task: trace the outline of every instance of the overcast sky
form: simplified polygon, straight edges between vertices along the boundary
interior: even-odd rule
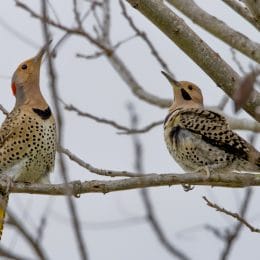
[[[90,258],[95,260],[106,259],[116,260],[145,259],[153,260],[160,259],[174,259],[159,243],[157,238],[143,217],[145,213],[139,190],[103,194],[85,194],[75,201],[78,209],[85,241]],[[72,103],[82,110],[106,118],[114,120],[123,125],[129,125],[129,115],[126,108],[127,102],[132,102],[140,116],[140,126],[166,117],[167,111],[148,104],[134,97],[127,86],[113,69],[105,58],[87,61],[76,57],[76,53],[91,54],[96,49],[83,39],[73,36],[59,50],[55,62],[60,96],[68,103]],[[240,201],[243,197],[244,189],[233,189],[198,187],[186,194],[181,187],[150,188],[150,193],[157,216],[169,240],[194,259],[217,259],[223,244],[212,235],[203,229],[202,225],[209,224],[222,228],[235,224],[234,220],[222,215],[207,207],[202,199],[203,195],[224,207],[237,212]],[[117,134],[117,130],[78,116],[71,112],[65,112],[65,146],[88,162],[100,168],[120,170],[133,170],[134,154],[131,137]],[[10,111],[14,105],[15,100],[11,93],[10,77],[20,62],[35,55],[43,41],[40,23],[22,10],[16,7],[14,1],[2,1],[0,11],[0,33],[1,37],[0,62],[1,103]],[[47,225],[44,232],[43,245],[50,259],[79,259],[74,234],[72,230],[68,208],[64,197],[54,197],[19,194],[10,196],[10,206],[34,235],[43,214],[47,211]],[[206,105],[217,105],[223,93],[205,73],[163,34],[138,12],[128,8],[137,25],[145,30],[178,79],[192,81],[201,87]],[[160,72],[161,68],[156,62],[143,42],[137,39],[129,42],[118,50],[118,54],[122,57],[138,80],[147,91],[164,98],[172,98],[172,89]],[[170,156],[164,143],[162,127],[157,127],[148,133],[139,136],[143,144],[145,172],[183,172]],[[201,1],[195,1],[203,8],[254,40],[259,42],[259,33],[220,1]],[[229,259],[259,259],[259,235],[244,230]],[[122,16],[118,1],[112,1],[112,38],[114,43],[134,34]],[[232,60],[229,47],[204,31],[185,17],[186,22],[217,52],[238,71]],[[33,256],[30,249],[13,228],[6,226],[3,237],[3,245],[24,256]],[[61,22],[69,26],[74,24],[71,1],[51,1]],[[89,172],[66,159],[70,180],[104,179]],[[260,227],[259,208],[259,189],[255,188],[247,219],[256,226]],[[42,69],[41,88],[47,100],[51,100],[45,63]],[[61,183],[62,179],[57,166],[52,176],[52,183]],[[52,29],[54,45],[64,33]],[[35,10],[39,10],[38,1],[24,1]],[[249,61],[245,56],[237,54],[247,69]],[[226,111],[231,114],[232,102],[229,102]],[[81,9],[86,10],[86,2],[82,0]],[[239,118],[247,117],[246,113],[239,113]],[[246,138],[249,133],[242,133]],[[1,122],[5,117],[0,115]]]

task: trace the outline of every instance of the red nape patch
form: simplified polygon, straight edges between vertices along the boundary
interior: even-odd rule
[[[16,94],[16,87],[15,83],[12,83],[12,92],[15,97]]]

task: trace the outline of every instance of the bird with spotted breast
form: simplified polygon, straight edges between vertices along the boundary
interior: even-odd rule
[[[180,166],[187,172],[202,172],[208,175],[216,173],[225,173],[246,171],[249,172],[260,172],[260,153],[250,144],[231,129],[225,117],[215,112],[208,110],[203,107],[203,97],[200,88],[191,82],[183,81],[177,81],[163,71],[162,73],[169,81],[173,88],[174,96],[173,102],[169,108],[169,112],[165,119],[164,126],[164,136],[167,147],[171,155]]]
[[[56,130],[55,121],[50,108],[40,91],[40,70],[42,58],[48,47],[49,43],[40,50],[36,56],[21,63],[13,74],[11,87],[16,100],[15,106],[3,123],[0,129],[0,178],[7,178],[12,181],[16,182],[33,183],[50,183],[49,176],[54,167],[56,147]],[[8,190],[0,192],[0,239],[2,235],[5,215],[9,195]]]

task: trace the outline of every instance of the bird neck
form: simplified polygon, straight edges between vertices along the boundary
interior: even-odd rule
[[[45,100],[41,93],[40,89],[39,84],[34,84],[36,85],[30,86],[31,85],[20,87],[17,89],[16,98],[16,102],[15,107],[26,106],[28,106],[34,108],[38,108],[43,110],[47,108],[49,106],[48,105]]]
[[[169,108],[169,112],[173,112],[177,110],[183,109],[196,108],[203,108],[203,105],[202,104],[187,102],[183,102],[179,103],[177,102],[173,102],[173,103]]]

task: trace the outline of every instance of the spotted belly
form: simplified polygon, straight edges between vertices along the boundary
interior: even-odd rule
[[[223,169],[227,167],[234,159],[231,155],[220,149],[202,140],[201,136],[193,133],[188,130],[182,128],[178,126],[176,126],[165,132],[165,140],[169,151],[172,156],[179,165],[186,171],[194,171],[205,166],[214,166],[217,171],[218,165]]]

